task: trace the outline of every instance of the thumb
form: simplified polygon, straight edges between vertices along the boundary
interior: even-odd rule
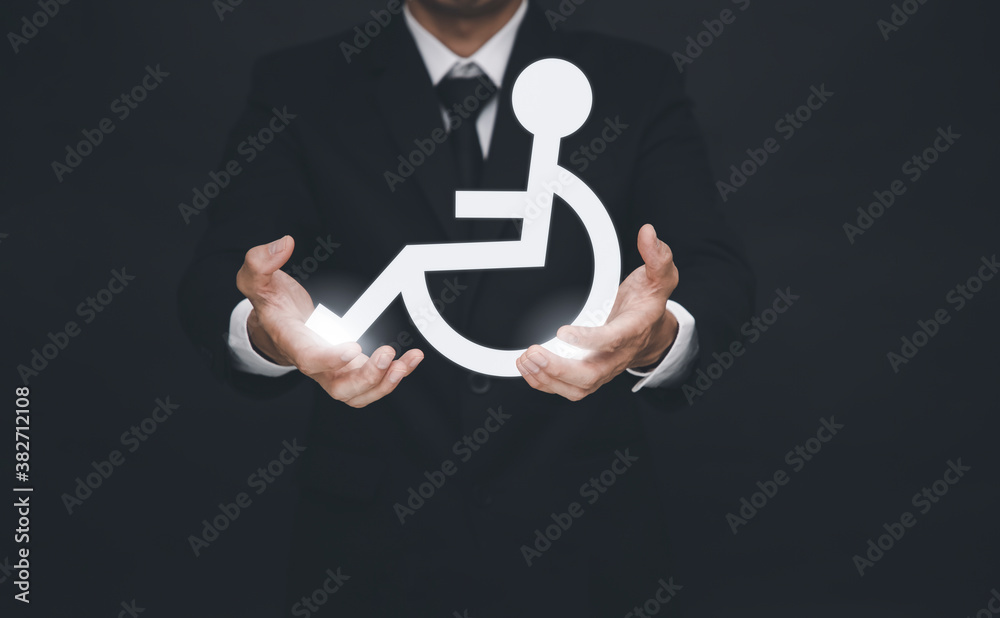
[[[658,239],[654,227],[650,224],[645,224],[639,231],[637,242],[639,252],[646,266],[646,276],[651,280],[659,282],[665,282],[672,278],[675,272],[672,253],[668,245]]]
[[[253,247],[246,254],[244,263],[238,275],[238,287],[244,294],[250,297],[253,291],[268,284],[273,274],[283,266],[292,255],[294,248],[294,239],[287,235],[268,244]]]

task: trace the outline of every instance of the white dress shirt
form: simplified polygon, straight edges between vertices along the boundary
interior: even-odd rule
[[[437,86],[445,77],[474,77],[485,74],[500,90],[519,26],[527,13],[527,0],[523,0],[511,20],[470,57],[464,58],[454,53],[413,18],[408,5],[404,5],[404,19],[427,69],[433,85]],[[668,300],[666,308],[676,317],[679,325],[677,337],[665,357],[653,370],[648,372],[628,371],[641,378],[633,387],[634,392],[644,387],[665,387],[674,385],[686,378],[698,350],[694,318],[678,303]],[[244,299],[234,309],[231,315],[229,335],[229,345],[235,368],[248,373],[276,377],[295,370],[295,366],[281,366],[271,362],[256,353],[250,344],[246,323],[252,307],[248,299]],[[483,108],[476,121],[476,127],[485,160],[488,156],[497,113],[497,99],[495,95]],[[447,113],[443,105],[441,110],[445,128],[449,126]]]

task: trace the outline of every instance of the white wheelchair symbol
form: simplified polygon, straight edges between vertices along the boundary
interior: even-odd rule
[[[520,124],[534,136],[526,191],[456,191],[455,217],[465,219],[522,219],[520,240],[405,246],[342,318],[319,304],[305,324],[331,344],[356,342],[400,293],[410,317],[430,314],[430,319],[414,320],[416,327],[430,345],[453,362],[479,374],[503,377],[520,376],[514,362],[525,350],[500,350],[473,343],[454,330],[433,308],[424,272],[544,267],[554,195],[559,195],[580,218],[589,236],[594,254],[595,272],[588,299],[572,325],[603,326],[617,293],[621,270],[620,250],[613,222],[596,194],[580,179],[557,164],[561,139],[579,130],[591,113],[593,94],[589,81],[580,69],[565,60],[543,58],[527,67],[516,80],[512,92],[512,108]],[[555,338],[541,345],[565,358],[583,358],[586,352]]]

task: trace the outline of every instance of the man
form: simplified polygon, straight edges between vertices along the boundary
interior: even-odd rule
[[[704,147],[670,58],[651,49],[605,36],[554,31],[541,11],[522,0],[410,0],[379,33],[359,39],[360,30],[265,57],[255,68],[248,108],[233,133],[232,146],[270,125],[275,135],[212,207],[210,226],[179,292],[182,321],[222,375],[247,392],[273,397],[307,376],[318,385],[302,471],[302,496],[296,518],[287,597],[291,615],[372,616],[622,616],[655,595],[667,616],[677,607],[653,466],[653,448],[642,421],[684,404],[676,387],[712,351],[726,349],[752,308],[752,275],[713,203],[713,187]],[[470,375],[425,345],[397,300],[358,344],[327,345],[303,325],[318,300],[341,315],[402,248],[408,244],[518,239],[520,220],[455,220],[455,189],[521,190],[525,188],[531,139],[511,112],[510,89],[521,69],[542,57],[565,58],[582,69],[594,89],[594,106],[586,125],[561,143],[560,161],[598,194],[620,234],[626,275],[606,325],[592,328],[563,327],[582,307],[594,271],[589,239],[570,209],[556,199],[545,268],[427,274],[435,310],[466,338],[494,348],[529,348],[515,363],[523,380]],[[557,331],[560,338],[593,351],[586,360],[566,360],[536,345]],[[324,595],[311,594],[333,578]]]

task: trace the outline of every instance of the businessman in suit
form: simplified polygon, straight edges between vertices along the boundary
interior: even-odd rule
[[[308,376],[316,394],[302,467],[287,593],[289,612],[303,616],[595,616],[674,612],[678,608],[653,461],[656,443],[645,422],[685,404],[676,387],[714,351],[727,348],[752,310],[753,275],[716,207],[707,156],[679,77],[668,56],[637,44],[596,34],[572,34],[554,28],[546,14],[525,0],[410,0],[373,13],[373,22],[339,36],[276,53],[257,62],[246,110],[233,132],[231,147],[265,127],[282,128],[210,206],[210,224],[179,292],[181,321],[220,375],[253,396],[275,397]],[[405,245],[518,239],[522,220],[458,220],[453,216],[456,189],[525,190],[531,139],[512,114],[510,89],[521,69],[545,56],[567,59],[587,74],[594,91],[593,111],[581,130],[562,140],[559,162],[593,189],[609,212],[621,239],[626,276],[603,327],[569,327],[589,291],[594,264],[588,235],[565,203],[555,200],[545,268],[427,273],[435,311],[467,338],[492,348],[528,348],[516,363],[519,380],[469,374],[425,345],[398,298],[357,344],[328,346],[303,325],[318,300],[341,315]],[[584,360],[566,360],[536,345],[555,334],[593,352]]]

